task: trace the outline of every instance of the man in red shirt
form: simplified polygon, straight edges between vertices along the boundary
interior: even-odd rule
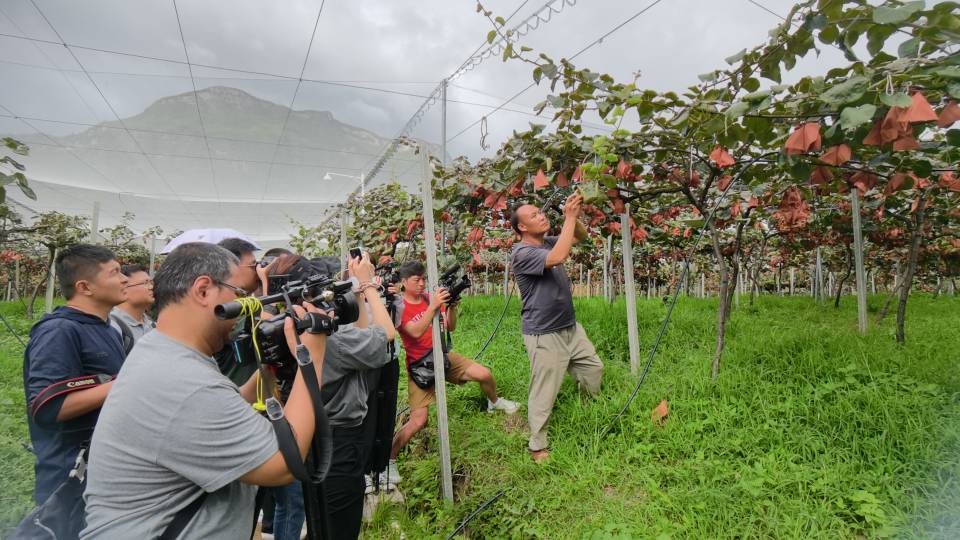
[[[395,322],[403,342],[408,370],[408,399],[411,412],[410,418],[394,436],[388,473],[388,484],[396,484],[400,478],[396,471],[395,461],[399,452],[413,436],[428,424],[429,407],[435,400],[435,388],[422,389],[409,376],[409,365],[433,351],[432,321],[439,309],[443,314],[443,320],[447,330],[453,333],[457,320],[457,303],[449,303],[450,295],[446,289],[441,288],[432,296],[425,294],[425,267],[418,261],[411,261],[402,265],[399,271],[403,293],[397,300]],[[451,383],[461,385],[469,381],[477,381],[488,400],[488,411],[502,410],[508,414],[517,413],[518,404],[497,396],[496,384],[490,369],[451,350],[448,354],[450,366],[445,372],[446,380]]]

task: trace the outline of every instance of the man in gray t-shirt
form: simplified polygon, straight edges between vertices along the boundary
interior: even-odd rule
[[[547,427],[559,389],[567,372],[578,381],[581,390],[593,396],[599,392],[602,378],[603,365],[581,325],[576,322],[569,279],[562,263],[568,258],[573,244],[586,238],[586,229],[577,221],[582,205],[582,195],[574,194],[567,198],[564,208],[564,221],[560,236],[546,237],[550,225],[546,215],[534,205],[523,205],[513,209],[511,223],[516,233],[521,236],[521,241],[513,246],[511,265],[521,294],[521,330],[531,366],[531,376],[528,400],[528,420],[531,433],[528,446],[534,460],[539,463],[549,457]]]
[[[234,323],[215,319],[213,311],[216,305],[235,300],[241,291],[236,285],[238,269],[236,256],[213,244],[187,243],[170,253],[156,277],[156,299],[159,310],[157,329],[141,339],[125,363],[102,410],[92,439],[86,489],[86,525],[81,538],[157,538],[163,534],[177,513],[206,493],[206,497],[179,538],[229,539],[250,538],[253,519],[256,485],[276,486],[291,483],[292,477],[280,452],[272,425],[249,405],[255,394],[255,380],[240,389],[220,373],[212,352],[221,349]],[[285,406],[285,413],[303,458],[314,434],[314,413],[308,392],[299,374]],[[325,336],[304,334],[300,338],[309,351],[318,379],[322,372]],[[292,326],[287,325],[288,340],[292,340]]]

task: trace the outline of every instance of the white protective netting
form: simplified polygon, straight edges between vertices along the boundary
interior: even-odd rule
[[[265,245],[284,244],[293,228],[291,220],[313,225],[358,186],[358,176],[376,171],[368,186],[396,180],[415,192],[423,169],[408,148],[380,160],[393,137],[402,134],[418,139],[438,155],[441,141],[441,104],[422,105],[441,79],[456,74],[447,90],[447,155],[477,158],[493,152],[511,132],[533,122],[548,123],[531,112],[547,91],[531,87],[530,65],[519,62],[502,63],[496,54],[483,56],[490,24],[470,1],[358,2],[343,0],[288,2],[233,1],[0,0],[0,133],[30,145],[31,155],[22,160],[39,200],[31,202],[14,189],[8,192],[24,215],[51,210],[86,216],[100,203],[99,227],[113,226],[129,211],[135,231],[159,225],[166,231],[213,227],[233,227]],[[722,65],[724,57],[761,42],[778,19],[750,0],[722,2],[687,0],[629,2],[519,1],[493,0],[483,6],[510,20],[508,26],[526,22],[519,42],[557,58],[579,54],[575,62],[629,81],[639,69],[641,87],[680,90],[696,81],[696,75]],[[784,15],[792,4],[787,0],[763,0],[763,7]],[[585,130],[610,131],[597,118]],[[826,50],[815,69],[822,71],[832,52]],[[425,112],[415,122],[409,120],[421,107]],[[464,62],[477,52],[484,60]],[[479,146],[484,132],[488,149]]]

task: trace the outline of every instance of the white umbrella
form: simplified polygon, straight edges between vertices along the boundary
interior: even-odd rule
[[[186,243],[195,242],[218,243],[223,240],[229,238],[238,238],[250,242],[259,250],[259,246],[244,234],[233,229],[225,228],[213,228],[209,229],[192,229],[184,232],[169,242],[160,252],[160,254],[168,254],[177,247]]]

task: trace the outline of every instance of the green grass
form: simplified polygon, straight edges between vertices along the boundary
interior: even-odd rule
[[[633,389],[636,378],[629,373],[623,300],[610,307],[600,299],[577,300],[577,314],[606,364],[603,393],[596,401],[581,400],[571,380],[564,383],[551,424],[552,460],[536,466],[526,452],[525,417],[482,413],[478,386],[447,387],[456,505],[441,503],[436,423],[415,438],[399,459],[406,505],[382,505],[364,532],[365,538],[442,538],[479,505],[503,488],[507,494],[471,522],[466,533],[471,538],[859,538],[863,537],[960,538],[960,398],[960,298],[916,296],[908,307],[906,347],[895,346],[892,317],[863,338],[857,336],[854,301],[846,297],[839,311],[806,298],[763,297],[734,311],[719,381],[711,383],[708,368],[713,347],[716,300],[680,299],[649,377],[622,422],[606,438],[599,435]],[[30,506],[33,458],[20,445],[27,439],[21,383],[21,349],[5,329],[0,329],[0,401],[4,406],[0,421],[0,537]],[[492,367],[503,396],[525,403],[529,370],[518,326],[519,309],[515,298],[502,328],[482,359]],[[453,349],[474,355],[492,330],[504,302],[501,298],[466,298]],[[666,310],[659,300],[638,301],[643,361]],[[670,417],[662,428],[652,424],[649,413],[661,398],[670,400]],[[28,328],[19,306],[0,306],[23,336]],[[870,298],[875,312],[883,298]]]
[[[538,467],[527,456],[525,426],[503,416],[480,413],[477,385],[448,389],[450,430],[456,501],[454,508],[439,502],[438,442],[434,430],[419,436],[399,459],[407,505],[382,507],[364,537],[444,537],[468,514],[502,488],[506,495],[469,524],[468,535],[475,538],[842,538],[894,536],[956,538],[960,533],[960,483],[960,373],[956,368],[960,346],[960,298],[911,298],[905,348],[895,346],[891,319],[862,338],[857,335],[854,301],[846,298],[840,311],[805,298],[763,297],[734,311],[719,382],[710,382],[709,365],[714,343],[715,301],[681,298],[649,377],[622,423],[604,439],[599,434],[625,401],[637,380],[629,373],[624,302],[609,306],[599,299],[577,300],[577,314],[606,364],[603,393],[596,401],[582,401],[569,379],[558,397],[551,428],[552,460]],[[518,328],[518,307],[515,301],[500,332],[483,359],[492,368],[504,396],[525,402],[529,370]],[[503,299],[471,298],[465,304],[454,349],[471,355],[493,329]],[[666,310],[659,300],[638,302],[644,361]],[[664,427],[653,426],[649,412],[663,398],[670,400],[670,418]],[[874,312],[883,299],[870,299]]]

